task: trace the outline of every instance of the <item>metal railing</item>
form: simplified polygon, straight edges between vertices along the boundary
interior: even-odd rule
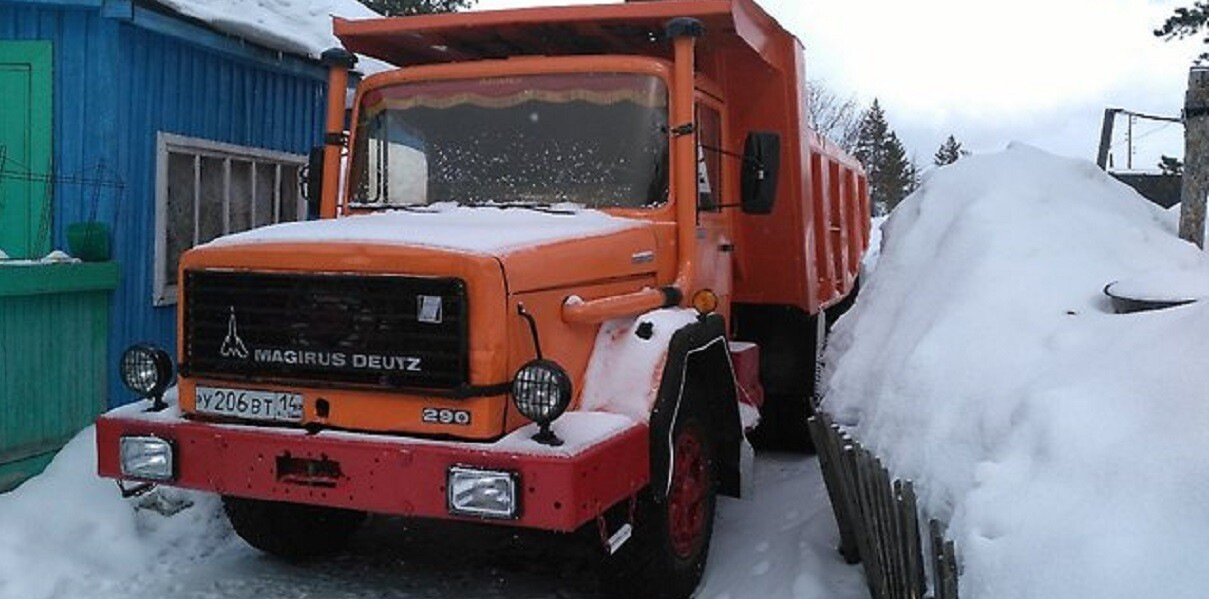
[[[911,481],[893,480],[881,461],[820,412],[810,419],[810,431],[818,452],[818,457],[841,537],[840,552],[848,563],[863,563],[871,596],[876,599],[913,599],[926,597],[930,587],[933,599],[958,599],[958,570],[954,543],[944,538],[943,525],[936,518],[928,521],[928,535],[931,548],[932,563],[929,574],[924,553],[915,489]]]

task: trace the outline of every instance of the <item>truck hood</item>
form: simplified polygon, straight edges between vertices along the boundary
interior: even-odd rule
[[[203,246],[209,248],[255,245],[300,244],[395,246],[495,257],[504,267],[510,292],[515,293],[653,273],[655,269],[656,236],[652,225],[647,221],[617,217],[596,210],[568,207],[566,211],[550,212],[523,208],[471,207],[448,204],[440,204],[413,211],[400,210],[350,216],[342,218],[279,224],[219,238]]]

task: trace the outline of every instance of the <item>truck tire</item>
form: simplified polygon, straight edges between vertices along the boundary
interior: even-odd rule
[[[665,501],[656,502],[648,491],[639,499],[632,539],[608,560],[609,592],[616,597],[661,599],[686,599],[691,596],[701,579],[706,563],[713,530],[716,501],[716,470],[713,435],[705,419],[696,413],[684,415],[676,427],[673,437],[674,455],[670,488]],[[665,476],[652,476],[652,484],[661,484],[666,480]]]
[[[350,538],[367,516],[364,512],[291,503],[223,496],[224,510],[236,533],[251,546],[275,556],[291,560],[302,560],[332,554],[346,547]]]
[[[809,433],[808,420],[814,414],[816,389],[819,377],[820,360],[830,326],[830,320],[821,314],[810,318],[809,322],[812,328],[808,345],[809,363],[812,368],[810,383],[804,393],[768,394],[761,409],[761,421],[748,437],[756,449],[810,454],[814,453],[815,447]]]
[[[778,395],[770,395],[765,398],[765,402],[761,409],[761,418],[759,424],[747,437],[755,449],[811,454],[815,451],[807,423],[808,418],[813,415],[813,398],[808,396]]]

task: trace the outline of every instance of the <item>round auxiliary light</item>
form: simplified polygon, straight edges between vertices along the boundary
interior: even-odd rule
[[[514,379],[512,387],[512,395],[518,411],[527,418],[539,424],[548,423],[559,417],[570,403],[572,392],[570,377],[559,365],[550,360],[532,360],[520,369]]]
[[[123,353],[120,364],[121,375],[125,386],[142,398],[159,397],[171,383],[173,378],[173,366],[170,356],[163,349],[147,344],[137,344],[130,347]]]
[[[561,445],[562,441],[557,438],[549,428],[550,423],[561,415],[569,405],[572,397],[572,385],[569,375],[557,364],[551,361],[539,359],[530,362],[521,368],[514,379],[512,386],[513,401],[521,414],[538,424],[541,430],[533,438],[541,443],[552,445]]]
[[[698,313],[703,314],[710,314],[716,311],[718,306],[719,301],[717,296],[712,290],[704,289],[695,293],[692,298],[692,304]]]

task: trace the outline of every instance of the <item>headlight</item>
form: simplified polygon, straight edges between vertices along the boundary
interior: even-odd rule
[[[173,366],[170,356],[162,349],[146,344],[139,344],[129,347],[123,354],[120,365],[121,374],[124,384],[132,391],[143,398],[158,397],[171,384],[173,376]]]
[[[554,362],[539,359],[528,363],[518,371],[512,386],[512,394],[516,407],[521,414],[540,425],[545,425],[558,418],[569,405],[573,393],[570,378],[564,370]]]
[[[172,445],[168,441],[155,437],[121,437],[119,445],[121,471],[123,475],[132,478],[146,479],[163,481],[172,479],[174,475],[174,458]]]
[[[447,477],[448,509],[453,514],[495,518],[513,518],[518,514],[516,474],[511,472],[484,470],[455,466],[448,471]]]

